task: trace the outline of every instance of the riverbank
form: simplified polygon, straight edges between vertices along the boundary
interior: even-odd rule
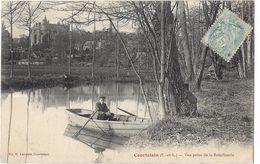
[[[247,79],[243,80],[217,81],[204,81],[202,91],[195,94],[198,99],[198,107],[199,117],[192,118],[188,117],[174,117],[168,118],[150,127],[138,135],[130,139],[127,146],[140,147],[167,146],[202,145],[206,145],[213,142],[213,143],[222,145],[234,143],[245,144],[249,144],[253,142],[253,79]]]
[[[57,77],[53,76],[44,75],[40,77],[39,76],[35,77],[28,78],[24,77],[19,77],[2,79],[1,83],[1,87],[2,91],[11,90],[16,91],[33,88],[44,88],[57,86],[59,85],[66,86],[70,87],[71,86],[83,84],[89,84],[91,81],[85,77],[73,77],[73,79],[69,81],[66,81],[62,75]]]
[[[93,82],[92,78],[91,67],[72,67],[71,72],[71,79],[67,81],[64,77],[67,73],[67,67],[55,66],[32,66],[31,73],[32,77],[30,78],[27,77],[27,66],[15,66],[14,73],[14,78],[9,78],[10,69],[9,66],[3,66],[2,72],[1,87],[1,91],[13,90],[15,91],[32,88],[41,88],[59,86],[59,85],[67,87],[73,87],[81,85],[85,85],[89,84]],[[131,69],[120,69],[119,74],[119,79],[116,78],[116,73],[115,68],[111,67],[101,67],[96,69],[94,75],[94,82],[96,83],[108,81],[121,82],[138,82],[138,79],[134,73]],[[146,82],[150,81],[152,75],[147,69],[141,72],[142,76]]]
[[[241,80],[236,78],[237,76],[235,72],[230,72],[233,74],[228,74],[225,79],[221,81],[213,80],[204,80],[202,84],[202,91],[194,93],[198,100],[198,107],[199,117],[192,118],[188,117],[174,117],[168,118],[152,126],[147,130],[136,136],[131,139],[128,144],[131,146],[140,145],[141,147],[161,145],[177,145],[207,144],[213,141],[220,144],[233,143],[252,143],[253,137],[253,79],[245,79]],[[59,69],[61,67],[32,68],[32,78],[28,79],[26,76],[26,67],[22,68],[15,68],[15,76],[19,70],[20,74],[12,79],[8,78],[8,72],[3,73],[2,69],[2,91],[13,90],[19,90],[33,88],[42,88],[60,85],[67,87],[72,87],[80,85],[86,85],[92,83],[91,72],[91,68],[79,67],[72,69],[72,80],[65,80],[63,75],[66,71]],[[116,81],[116,76],[114,68],[109,67],[107,68],[101,68],[95,71],[95,82]],[[120,71],[119,82],[137,82],[138,80],[131,70],[121,69]],[[145,80],[151,79],[151,73],[147,72],[142,72],[142,77],[145,77]],[[47,74],[47,72],[51,72],[53,74]]]
[[[2,91],[6,91],[11,90],[16,91],[33,88],[35,89],[40,88],[46,88],[58,86],[61,86],[69,88],[74,87],[81,85],[88,85],[94,82],[93,81],[93,80],[87,76],[71,76],[70,80],[67,80],[64,78],[65,74],[63,75],[58,76],[48,75],[38,76],[34,76],[30,78],[25,77],[5,78],[1,80],[1,89]],[[130,76],[124,76],[119,78],[121,79],[117,80],[116,81],[116,76],[98,76],[100,77],[95,77],[94,83],[109,82],[118,82],[122,83],[127,82],[138,82],[138,79],[134,77]]]

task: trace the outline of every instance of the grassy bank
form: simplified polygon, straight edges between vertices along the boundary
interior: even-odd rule
[[[198,105],[199,117],[194,118],[186,117],[174,117],[168,118],[150,127],[146,130],[131,139],[128,144],[130,146],[148,147],[161,145],[168,146],[198,145],[212,143],[222,144],[237,143],[247,144],[253,142],[253,80],[234,80],[222,82],[215,81],[211,82],[208,81],[203,83],[203,92],[195,93],[198,99]]]

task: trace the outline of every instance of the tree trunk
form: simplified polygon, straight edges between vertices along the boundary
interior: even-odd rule
[[[191,49],[190,53],[192,66],[193,72],[192,70],[193,75],[193,79],[191,80],[194,80],[195,76],[197,59],[195,55],[195,35],[196,37],[195,33],[194,26],[190,26],[191,30],[191,32],[193,35],[193,36],[190,41],[189,44],[190,42],[189,46],[190,44],[190,51]],[[188,21],[191,21],[190,24],[194,24],[193,23],[190,18],[190,15],[189,8],[187,0],[186,3],[187,17]],[[189,34],[187,37],[188,39]],[[187,24],[186,22],[185,24]]]
[[[244,78],[243,67],[242,59],[240,58],[242,58],[241,51],[240,49],[239,55],[238,58],[239,56],[238,63],[238,74],[240,78],[240,79]]]
[[[13,46],[13,12],[12,3],[11,1],[9,2],[10,8],[10,28],[11,42],[10,52],[11,54],[11,67],[10,74],[10,78],[13,78],[13,64],[14,66],[13,61],[14,59],[13,54],[14,56]]]
[[[214,69],[215,76],[217,80],[222,80],[223,76],[222,63],[223,59],[216,54],[215,55],[213,51],[210,51],[211,56],[210,54],[210,56],[212,60],[212,62]]]
[[[28,61],[28,78],[31,78],[31,74],[30,61],[32,49],[31,40],[31,23],[29,23],[29,46]]]
[[[189,42],[188,32],[187,27],[187,22],[185,10],[185,3],[184,1],[180,1],[179,4],[180,13],[181,21],[182,26],[180,30],[181,30],[181,34],[183,38],[182,42],[184,54],[185,60],[187,71],[187,76],[186,81],[190,82],[191,81],[193,80],[194,74],[192,63],[191,56],[191,52]]]
[[[171,50],[170,51],[171,58],[170,60],[172,64],[170,66],[168,72],[169,72],[167,75],[169,80],[171,92],[173,96],[173,99],[175,106],[174,112],[178,115],[194,116],[197,115],[197,99],[189,90],[189,85],[185,84],[180,73],[180,68],[178,60],[178,56],[177,54],[178,52],[176,43],[175,34],[172,35],[174,35],[171,42],[172,46]]]
[[[147,52],[146,55],[146,69],[149,70],[149,56]]]
[[[203,47],[202,51],[201,62],[200,60],[201,64],[202,65],[198,65],[198,69],[197,67],[198,73],[196,76],[197,76],[193,84],[193,90],[195,91],[199,91],[201,87],[201,84],[203,76],[203,72],[204,72],[206,56],[208,52],[208,47]],[[220,2],[219,2],[213,6],[210,7],[214,7],[212,17],[209,16],[207,10],[208,6],[207,8],[206,2],[203,1],[202,3],[204,15],[206,22],[206,28],[207,30],[214,21],[215,21],[219,8]]]
[[[160,104],[164,111],[161,110],[160,112],[167,112],[167,115],[175,114],[178,115],[194,115],[197,110],[197,101],[195,96],[189,91],[189,87],[184,82],[181,73],[180,64],[178,59],[179,55],[176,39],[176,32],[174,28],[174,18],[173,14],[171,10],[171,2],[163,2],[165,6],[162,9],[162,6],[158,5],[153,21],[153,25],[156,35],[156,37],[161,39],[161,44],[160,51],[161,49],[160,70],[160,81],[158,84],[157,82],[159,98],[159,102],[164,100],[164,104]],[[165,76],[163,86],[161,85],[162,75],[164,72],[163,76]],[[167,36],[164,34],[167,33]],[[164,59],[167,57],[167,60]]]
[[[195,91],[199,91],[201,88],[201,84],[203,76],[204,69],[205,65],[206,58],[208,51],[208,47],[204,46],[203,48],[200,62],[202,64],[199,64],[197,69],[198,71],[198,75],[195,77],[197,77],[194,82],[193,86],[193,90]]]
[[[160,61],[161,59],[160,68],[160,79],[158,89],[159,101],[159,105],[160,119],[161,119],[165,118],[166,114],[165,107],[164,93],[163,92],[165,80],[165,46],[165,14],[165,10],[164,5],[165,7],[165,2],[162,1],[161,4],[161,29],[160,27],[161,33],[161,56]]]
[[[252,30],[251,34],[248,35],[246,43],[247,45],[247,54],[246,52],[247,60],[247,70],[246,70],[248,74],[248,75],[252,76],[253,72],[251,71],[253,70],[252,63],[252,42],[253,36],[253,32]],[[252,3],[250,2],[245,3],[247,4],[248,18],[248,23],[252,25],[253,25],[252,16],[250,12],[251,11],[253,11],[252,7]]]
[[[69,39],[69,46],[70,50],[69,55],[69,64],[68,62],[69,65],[68,70],[68,74],[71,75],[71,62],[72,48],[72,23],[70,24]]]
[[[242,67],[243,78],[246,78],[246,59],[245,48],[244,43],[242,43],[241,48],[241,52],[242,58],[239,59],[241,59]]]
[[[94,83],[95,78],[94,80],[94,72],[95,66],[94,68],[95,60],[96,46],[96,26],[95,13],[94,14],[94,27],[93,38],[94,44],[93,45],[93,49],[92,64],[92,80]]]
[[[154,76],[156,80],[156,86],[158,89],[158,99],[160,103],[160,109],[165,109],[159,111],[161,120],[163,115],[168,116],[175,114],[180,115],[192,115],[196,113],[197,107],[197,102],[196,98],[189,90],[187,86],[184,82],[182,78],[181,71],[178,58],[179,54],[176,41],[175,28],[175,23],[173,13],[171,10],[171,2],[167,1],[159,2],[155,9],[155,12],[151,19],[152,23],[152,26],[146,21],[143,24],[143,21],[139,21],[144,32],[151,34],[151,40],[149,39],[149,35],[147,35],[150,51],[153,56],[153,62]],[[136,6],[138,17],[142,17],[140,20],[146,20],[146,14],[142,11],[145,9]],[[160,50],[159,56],[156,49]],[[161,45],[157,47],[156,45]]]
[[[241,71],[243,72],[240,72],[244,75],[240,76],[240,78],[243,77],[241,78],[246,78],[246,55],[244,43],[243,42],[240,48],[241,52],[241,56],[242,55],[240,59],[241,64],[242,65],[238,67],[241,67]],[[243,1],[242,3],[241,12],[241,16],[243,20],[244,18],[244,5],[245,5]]]
[[[116,80],[119,80],[119,40],[120,39],[116,38],[116,51],[115,49],[116,57]],[[117,28],[119,32],[119,27],[118,22],[117,20]]]
[[[246,70],[248,74],[248,75],[252,75],[252,55],[251,48],[252,40],[251,42],[252,38],[251,34],[249,34],[247,38],[247,54],[246,52],[247,60],[247,70]]]
[[[230,1],[226,1],[226,5],[229,10],[232,10],[232,2]],[[224,1],[224,3],[225,3],[225,2]]]

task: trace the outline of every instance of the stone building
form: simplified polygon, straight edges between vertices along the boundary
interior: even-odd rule
[[[64,25],[59,23],[55,24],[50,24],[46,17],[42,20],[42,21],[35,24],[32,29],[31,38],[31,43],[32,47],[33,45],[46,44],[49,48],[51,43],[51,42],[55,40],[55,36],[60,33],[68,33],[69,29],[69,25]]]

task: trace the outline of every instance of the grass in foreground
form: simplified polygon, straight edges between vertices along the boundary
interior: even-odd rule
[[[208,144],[209,142],[213,142],[217,144],[225,144],[234,143],[247,144],[252,143],[253,139],[253,79],[243,80],[205,82],[203,84],[203,91],[194,94],[198,97],[198,111],[200,116],[195,118],[185,117],[177,117],[167,118],[152,126],[138,135],[130,139],[128,146],[135,146],[145,147],[154,146],[164,146],[199,145]]]

